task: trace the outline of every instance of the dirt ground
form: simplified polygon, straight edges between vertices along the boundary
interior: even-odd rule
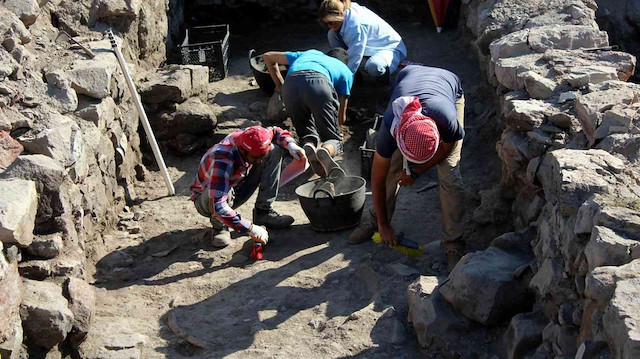
[[[346,243],[350,230],[328,233],[313,232],[294,192],[296,187],[311,178],[308,174],[283,187],[275,206],[276,211],[295,217],[293,228],[269,232],[273,242],[266,247],[264,260],[254,262],[249,259],[251,245],[248,236],[238,236],[228,248],[216,250],[211,246],[208,220],[198,214],[188,198],[200,155],[180,158],[169,154],[165,159],[177,192],[177,196],[167,197],[162,177],[155,170],[136,190],[141,202],[126,209],[119,231],[105,234],[106,249],[99,250],[104,256],[98,261],[94,281],[98,291],[97,319],[122,322],[132,331],[147,336],[142,358],[347,358],[403,358],[438,357],[421,349],[407,320],[406,288],[419,275],[447,275],[445,254],[439,245],[440,208],[437,188],[416,192],[431,182],[438,181],[435,169],[422,176],[412,188],[402,188],[393,225],[427,248],[421,258],[408,258],[398,252],[372,242],[354,246]],[[440,34],[420,24],[401,23],[394,25],[404,38],[410,53],[408,60],[448,69],[458,74],[462,80],[466,95],[465,138],[462,160],[462,172],[468,195],[465,205],[468,219],[479,202],[478,190],[492,187],[500,177],[500,164],[494,149],[497,131],[491,123],[494,115],[492,89],[484,83],[476,61],[467,50],[461,37],[452,31]],[[255,113],[256,103],[267,103],[269,98],[253,83],[246,54],[253,46],[259,53],[269,50],[327,49],[325,32],[315,24],[283,27],[270,31],[231,37],[232,55],[228,78],[210,84],[209,98],[220,118],[239,118],[232,125],[265,118],[265,113]],[[345,153],[337,159],[349,174],[359,175],[359,148],[374,113],[383,111],[386,105],[387,87],[358,86],[354,88],[350,104],[350,118],[343,130],[346,138]],[[471,249],[485,246],[502,229],[477,227],[469,220],[466,236]],[[253,204],[252,199],[238,210],[250,219]],[[141,233],[131,234],[131,221],[137,221]],[[492,351],[481,342],[478,351]],[[372,200],[367,191],[367,205]]]

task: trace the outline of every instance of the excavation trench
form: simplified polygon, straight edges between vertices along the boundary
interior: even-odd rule
[[[292,228],[272,232],[273,243],[266,246],[263,261],[253,262],[249,257],[251,243],[246,236],[239,236],[225,249],[215,251],[211,245],[208,220],[198,215],[187,196],[203,150],[187,157],[178,157],[168,151],[167,165],[176,186],[177,196],[168,198],[156,171],[135,189],[142,200],[129,210],[144,213],[140,222],[142,238],[135,238],[123,232],[115,232],[117,247],[107,250],[108,254],[97,263],[96,283],[101,316],[125,318],[134,331],[149,336],[153,344],[145,346],[143,357],[190,355],[198,357],[332,357],[359,356],[417,358],[424,354],[407,319],[406,287],[420,274],[446,276],[446,257],[440,245],[440,208],[437,188],[423,189],[438,179],[434,169],[423,175],[413,187],[402,189],[393,225],[427,248],[422,258],[411,258],[372,242],[352,247],[345,242],[351,230],[321,233],[312,231],[294,192],[296,187],[312,179],[309,173],[282,188],[274,207],[281,213],[291,215],[296,219]],[[452,70],[462,79],[466,99],[465,122],[466,137],[461,162],[466,194],[467,234],[470,250],[484,248],[490,239],[509,230],[509,223],[476,229],[470,220],[473,209],[479,205],[479,190],[491,188],[500,179],[500,163],[493,147],[501,130],[493,123],[495,100],[491,88],[481,77],[476,60],[469,56],[465,41],[453,28],[440,34],[420,23],[397,23],[396,27],[411,50],[409,60]],[[269,98],[255,86],[246,55],[249,51],[327,49],[324,30],[312,24],[272,26],[269,31],[232,35],[228,78],[208,84],[209,104],[214,108],[218,121],[217,137],[236,128],[252,124],[269,124],[264,111]],[[348,122],[342,127],[346,150],[337,160],[349,174],[361,175],[360,147],[375,115],[383,112],[388,100],[387,86],[367,84],[355,86],[349,103]],[[252,199],[240,208],[241,215],[250,218],[253,204]],[[119,268],[117,262],[123,258],[131,259],[132,266]],[[371,194],[367,191],[366,206],[370,206]],[[292,129],[288,120],[278,125]]]
[[[234,232],[232,244],[222,250],[212,247],[210,221],[199,215],[188,197],[202,153],[229,133],[253,125],[275,125],[292,130],[291,119],[268,117],[269,96],[260,90],[250,68],[248,54],[276,50],[328,49],[326,30],[317,24],[315,3],[259,1],[193,1],[121,2],[101,0],[92,6],[76,1],[5,2],[0,7],[3,16],[0,79],[0,190],[0,250],[0,357],[265,358],[406,358],[639,357],[637,300],[640,251],[639,90],[635,57],[614,47],[637,54],[637,21],[640,11],[633,1],[604,2],[597,13],[594,1],[453,1],[444,31],[436,34],[426,1],[366,1],[400,33],[409,51],[407,60],[453,71],[461,80],[465,98],[465,135],[460,166],[464,184],[464,235],[467,254],[450,273],[440,234],[441,223],[438,178],[435,168],[420,176],[413,186],[401,189],[392,225],[423,247],[423,255],[411,258],[374,241],[352,246],[345,241],[352,230],[314,232],[294,190],[317,177],[308,172],[281,188],[273,209],[295,217],[292,228],[272,231],[262,261],[251,260],[252,240]],[[365,161],[360,148],[377,117],[388,106],[389,86],[367,82],[354,85],[342,133],[346,146],[337,160],[348,175],[361,176]],[[121,42],[177,194],[167,197],[167,186],[155,163],[109,42],[101,34],[111,28]],[[214,25],[226,35],[225,67],[184,66],[183,40],[189,28]],[[55,35],[62,30],[93,51],[94,58],[75,44],[60,44]],[[251,221],[255,196],[237,210]],[[16,212],[17,222],[5,221],[6,207]],[[365,207],[371,206],[370,183],[366,183]],[[195,51],[190,59],[208,58],[210,53]]]

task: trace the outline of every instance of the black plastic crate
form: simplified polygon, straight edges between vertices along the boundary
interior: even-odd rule
[[[222,25],[216,25],[193,27],[186,30],[186,34],[184,40],[180,46],[182,57],[182,63],[186,65],[203,65],[209,67],[209,82],[220,80],[228,76],[229,47],[229,24]]]

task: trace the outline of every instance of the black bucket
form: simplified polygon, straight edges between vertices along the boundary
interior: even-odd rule
[[[318,179],[304,184],[295,189],[302,208],[309,220],[312,229],[318,231],[337,231],[353,227],[359,224],[363,211],[365,199],[365,191],[366,181],[362,177],[354,176],[338,176]],[[327,181],[331,181],[335,189],[335,193],[329,193],[320,186]]]
[[[262,91],[269,95],[273,94],[275,89],[275,85],[268,71],[263,59],[262,55],[255,55],[255,50],[249,50],[249,61],[251,70],[256,81],[258,85]],[[280,70],[283,78],[285,78],[287,73],[287,69],[284,65],[280,65]]]

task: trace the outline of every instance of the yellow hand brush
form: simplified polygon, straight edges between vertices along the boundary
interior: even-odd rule
[[[398,245],[388,246],[391,248],[399,251],[409,257],[418,257],[422,255],[423,251],[422,247],[416,242],[408,238],[404,237],[404,233],[400,232],[396,237]],[[379,232],[375,232],[371,239],[376,243],[382,243]]]

